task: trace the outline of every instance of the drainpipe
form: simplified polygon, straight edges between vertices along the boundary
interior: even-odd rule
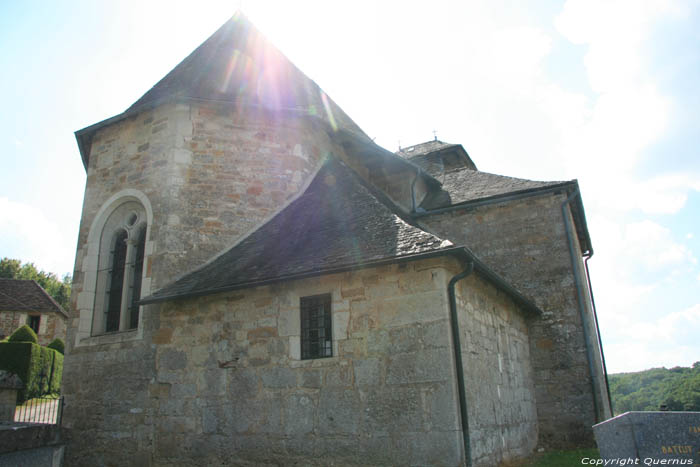
[[[592,248],[584,254],[584,266],[588,286],[588,290],[591,301],[596,330],[599,346],[601,359],[603,367],[607,394],[608,398],[608,403],[611,417],[613,414],[613,404],[611,396],[606,363],[603,350],[602,341],[597,314],[597,312],[592,289],[588,264],[588,260],[593,256],[593,251]]]
[[[458,281],[464,279],[474,271],[474,263],[470,260],[466,269],[462,272],[456,275],[449,281],[448,288],[450,319],[453,341],[453,347],[455,358],[458,392],[464,447],[466,466],[471,467],[471,455],[466,395],[462,357],[460,336],[455,291],[455,286]]]
[[[575,285],[577,293],[579,309],[584,337],[584,341],[589,368],[595,418],[596,424],[600,421],[598,416],[599,412],[595,386],[593,357],[590,350],[588,331],[586,326],[585,313],[585,303],[583,293],[581,289],[581,277],[576,263],[577,257],[575,251],[574,241],[569,219],[567,213],[567,207],[574,198],[580,195],[580,191],[577,187],[570,196],[562,203],[561,208],[566,234],[568,240],[570,257],[574,274]]]
[[[416,173],[411,185],[411,190],[412,206],[411,213],[415,213],[416,211],[416,206],[415,189],[415,185],[421,172],[420,168]]]

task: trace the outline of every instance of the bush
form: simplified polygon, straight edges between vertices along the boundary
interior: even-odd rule
[[[48,344],[47,347],[53,349],[57,351],[63,355],[64,353],[65,348],[65,344],[63,340],[59,338],[56,338]]]
[[[9,337],[8,342],[30,342],[36,344],[38,343],[38,339],[36,334],[29,326],[25,324],[13,332]]]
[[[51,393],[56,393],[60,391],[63,363],[63,355],[53,349],[46,348],[30,342],[9,342],[0,344],[0,370],[5,370],[17,375],[25,385],[25,389],[18,392],[18,404],[30,398],[37,397]]]

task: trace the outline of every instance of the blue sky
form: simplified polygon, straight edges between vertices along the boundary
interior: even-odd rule
[[[0,136],[5,144],[0,156],[0,256],[16,257],[61,275],[72,271],[85,178],[73,132],[123,111],[240,8],[297,66],[320,85],[378,143],[391,150],[432,139],[434,129],[441,140],[463,144],[481,170],[536,180],[579,179],[595,253],[590,265],[609,371],[633,371],[656,366],[689,365],[700,359],[700,228],[700,114],[700,1],[610,1],[580,0],[527,2],[498,1],[442,2],[199,1],[195,3],[155,1],[92,2],[78,0],[70,2],[0,2],[0,87],[4,92],[4,112],[0,113]]]

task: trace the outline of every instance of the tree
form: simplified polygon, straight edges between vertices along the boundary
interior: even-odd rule
[[[72,280],[71,276],[66,274],[61,281],[54,273],[39,271],[33,263],[22,264],[21,260],[7,258],[3,258],[0,262],[0,278],[18,279],[27,280],[34,280],[62,307],[68,311],[70,304],[71,284]]]

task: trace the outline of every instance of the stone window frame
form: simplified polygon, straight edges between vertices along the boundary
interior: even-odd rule
[[[98,264],[98,279],[93,317],[92,336],[112,332],[121,332],[138,328],[138,318],[134,324],[134,319],[133,305],[140,297],[141,283],[143,275],[143,258],[139,261],[140,252],[144,249],[146,224],[144,220],[145,214],[141,206],[133,201],[127,201],[113,211],[103,229]]]
[[[137,214],[137,220],[129,226],[133,232],[145,227],[145,238],[140,296],[145,296],[151,293],[151,280],[146,267],[154,250],[154,242],[150,240],[153,221],[153,211],[148,197],[139,190],[125,189],[111,196],[99,209],[92,222],[85,245],[83,246],[81,271],[84,279],[82,291],[78,295],[78,329],[75,335],[75,346],[94,345],[109,343],[115,343],[132,340],[139,340],[143,338],[143,306],[140,307],[138,325],[131,329],[124,329],[120,317],[120,330],[108,333],[100,332],[101,324],[95,321],[96,315],[104,310],[105,278],[105,249],[105,238],[111,239],[118,229],[129,223],[129,218],[133,210],[129,209],[120,222],[115,222],[113,214],[126,204],[139,205],[140,210]],[[128,308],[128,299],[122,306]],[[135,248],[131,248],[132,256]]]
[[[310,367],[332,365],[340,358],[340,344],[348,338],[347,333],[349,317],[349,300],[341,298],[340,284],[335,282],[331,284],[314,282],[310,284],[307,279],[300,282],[291,283],[282,289],[280,300],[280,314],[278,318],[278,335],[289,339],[288,348],[288,358],[292,367]],[[300,299],[303,297],[330,294],[331,300],[332,348],[332,356],[318,359],[301,359],[301,322]]]

